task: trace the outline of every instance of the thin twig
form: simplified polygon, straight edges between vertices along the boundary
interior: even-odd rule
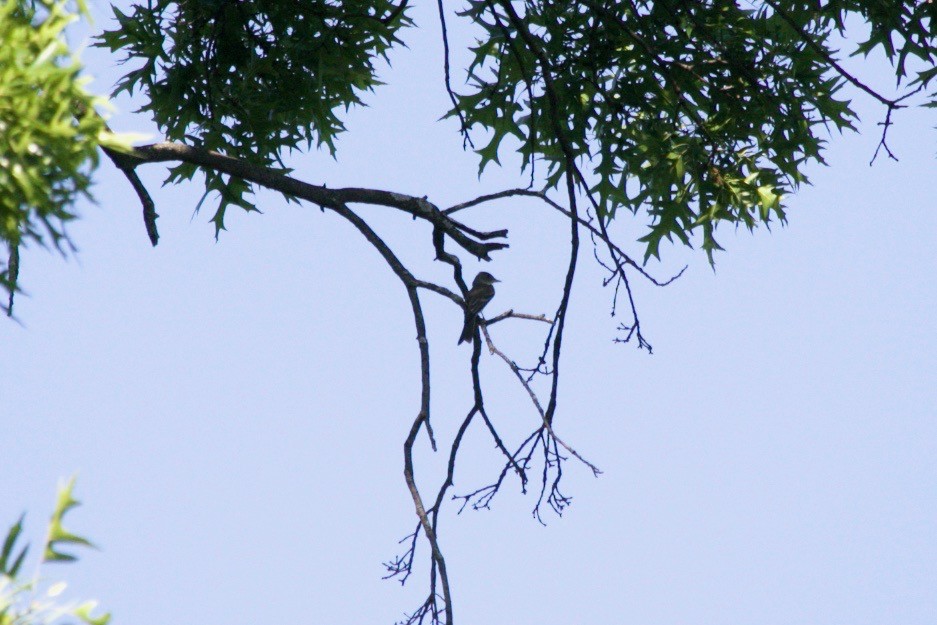
[[[562,214],[570,218],[574,218],[572,213],[550,198],[544,191],[532,191],[527,189],[515,188],[481,196],[445,209],[441,212],[447,215],[462,210],[487,202],[508,197],[521,196],[538,198],[543,201]],[[589,222],[577,215],[574,219],[583,227],[612,247],[615,252],[620,255],[625,263],[632,267],[650,282],[656,286],[662,287],[670,284],[680,277],[687,270],[687,264],[678,272],[666,280],[660,280],[652,276],[632,258],[610,239],[608,235],[603,233]]]
[[[534,406],[541,418],[544,427],[551,436],[565,449],[589,468],[596,477],[603,472],[594,465],[588,461],[556,435],[551,424],[546,418],[546,414],[536,394],[520,372],[515,362],[509,358],[495,346],[484,324],[481,327],[489,352],[501,358],[515,375],[523,387],[527,392]]]
[[[473,149],[475,148],[470,136],[468,127],[463,113],[456,96],[451,87],[450,68],[450,53],[444,6],[442,0],[437,0],[438,11],[441,29],[444,55],[444,74],[445,86],[447,93],[460,121],[460,132],[463,137],[463,150],[467,146]]]

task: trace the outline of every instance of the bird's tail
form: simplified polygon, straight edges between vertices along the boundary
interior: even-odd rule
[[[466,315],[462,332],[458,344],[465,342],[471,342],[474,336],[476,324],[476,317],[473,315]]]

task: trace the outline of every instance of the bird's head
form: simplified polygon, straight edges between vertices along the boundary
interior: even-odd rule
[[[488,272],[481,272],[474,278],[473,286],[486,285],[492,285],[492,283],[501,282]]]

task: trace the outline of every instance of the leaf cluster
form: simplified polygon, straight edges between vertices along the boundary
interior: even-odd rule
[[[94,110],[104,102],[86,91],[77,58],[71,54],[63,36],[66,26],[78,17],[63,1],[44,0],[30,3],[20,0],[4,0],[0,5],[0,239],[9,249],[12,262],[0,262],[0,285],[13,292],[16,281],[16,251],[20,245],[31,241],[43,244],[50,242],[58,249],[68,242],[64,224],[74,218],[73,205],[79,197],[88,197],[92,173],[98,163],[97,146],[116,144],[116,139],[107,131],[104,121]]]
[[[932,1],[909,0],[886,2],[866,0],[830,0],[819,14],[833,23],[840,34],[846,33],[846,19],[850,13],[859,15],[869,27],[868,38],[859,42],[853,53],[867,56],[878,48],[894,66],[897,80],[901,81],[909,76],[909,61],[914,60],[924,63],[926,69],[916,72],[911,84],[920,83],[922,78],[928,82],[934,75],[934,67],[937,62],[937,50],[934,45],[937,34],[937,5]],[[931,94],[931,102],[937,96],[936,92]]]
[[[902,77],[907,55],[934,61],[933,3],[852,1],[842,2],[767,1],[748,4],[731,1],[635,0],[564,3],[530,0],[520,3],[472,0],[463,15],[481,27],[468,74],[468,91],[456,99],[468,124],[488,130],[490,141],[478,151],[482,168],[498,158],[499,145],[508,135],[516,139],[526,167],[545,162],[547,188],[557,186],[573,159],[601,217],[614,217],[619,209],[648,215],[645,257],[658,256],[664,238],[690,245],[694,231],[702,233],[702,246],[710,256],[719,246],[713,233],[720,222],[752,227],[786,219],[781,199],[806,181],[805,166],[822,161],[823,134],[830,129],[851,129],[854,114],[841,92],[847,79],[835,70],[832,37],[850,12],[859,12],[873,27],[869,40],[859,45],[860,52],[882,45]],[[524,12],[514,19],[519,4]]]
[[[345,128],[336,111],[361,103],[361,94],[377,86],[376,63],[398,42],[397,31],[410,21],[389,0],[313,0],[299,3],[279,0],[150,0],[133,6],[128,14],[114,9],[119,28],[103,33],[98,44],[142,64],[124,75],[115,92],[142,90],[145,100],[140,110],[151,114],[166,138],[241,158],[261,166],[277,166],[283,152],[314,144],[335,151],[334,137]],[[224,228],[225,209],[232,204],[253,211],[253,205],[244,197],[251,189],[246,182],[206,171],[206,193],[215,192],[222,198],[214,216],[216,231]],[[183,164],[171,169],[169,182],[193,178],[195,166]]]
[[[931,106],[937,106],[937,2],[862,0],[754,0],[582,0],[573,3],[538,0],[469,0],[460,17],[478,29],[463,94],[451,94],[464,128],[486,135],[479,153],[480,169],[497,160],[505,138],[517,148],[532,178],[552,190],[570,171],[604,225],[622,209],[646,219],[645,258],[659,257],[662,241],[700,244],[710,257],[720,248],[714,233],[721,222],[748,228],[785,221],[784,198],[805,182],[808,165],[821,162],[827,133],[853,128],[854,115],[844,88],[850,83],[886,106],[882,145],[893,113],[917,92]],[[142,92],[142,111],[151,115],[169,141],[232,156],[245,163],[284,172],[283,152],[316,146],[334,152],[343,112],[380,84],[378,70],[409,20],[406,0],[137,0],[126,13],[114,8],[117,27],[102,34],[98,43],[130,63],[115,92]],[[99,145],[122,150],[130,144],[110,133],[95,109],[105,102],[89,94],[61,33],[76,16],[62,0],[0,0],[0,239],[10,251],[9,261],[0,263],[0,289],[15,292],[20,244],[34,241],[61,249],[75,200],[88,196]],[[218,234],[230,204],[252,211],[250,181],[188,161],[170,168],[168,182],[188,181],[199,171],[205,176],[205,197],[214,192],[220,199],[213,220]],[[894,67],[897,84],[910,92],[888,99],[865,86],[838,64],[844,41],[854,55],[882,54]],[[151,238],[155,242],[155,215],[137,181]],[[852,36],[855,25],[868,25],[868,35]]]
[[[76,618],[87,625],[107,625],[111,615],[92,616],[97,602],[88,601],[81,603],[63,602],[58,598],[67,586],[63,581],[41,588],[38,572],[32,579],[23,580],[22,566],[29,550],[29,545],[19,546],[24,520],[22,515],[19,520],[9,529],[0,549],[0,625],[50,625],[67,619]],[[72,496],[76,480],[72,479],[60,486],[56,503],[42,547],[43,555],[39,564],[54,562],[70,562],[76,560],[76,556],[60,550],[65,546],[92,546],[88,540],[65,529],[63,525],[63,517],[80,503]]]

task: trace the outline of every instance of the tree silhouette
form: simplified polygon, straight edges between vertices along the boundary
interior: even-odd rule
[[[412,27],[407,0],[318,0],[302,3],[273,0],[152,0],[115,13],[118,26],[98,39],[129,68],[115,90],[137,93],[166,140],[141,146],[110,132],[96,110],[101,102],[83,90],[61,34],[67,20],[64,2],[6,2],[0,22],[4,37],[0,67],[20,69],[0,75],[0,86],[27,85],[0,105],[0,121],[19,138],[6,140],[0,186],[0,235],[10,252],[2,273],[12,315],[21,246],[39,241],[68,246],[62,225],[74,217],[69,207],[88,190],[99,148],[126,177],[140,201],[145,230],[153,246],[158,243],[157,207],[136,171],[147,164],[169,163],[167,183],[184,184],[201,174],[218,236],[230,206],[256,211],[249,196],[258,187],[279,192],[287,201],[311,203],[350,222],[398,277],[411,305],[421,365],[420,404],[404,443],[405,478],[418,519],[400,554],[386,563],[387,576],[404,582],[410,577],[421,537],[429,546],[428,597],[405,621],[453,624],[449,577],[439,541],[439,513],[450,495],[464,508],[488,508],[507,479],[536,492],[535,518],[548,508],[559,514],[571,501],[561,488],[565,461],[575,459],[597,476],[601,471],[559,436],[555,429],[566,317],[583,243],[605,272],[612,313],[626,309],[615,340],[649,350],[632,288],[635,279],[663,286],[680,276],[654,277],[643,268],[665,240],[702,248],[713,263],[718,225],[754,227],[785,222],[785,201],[805,180],[805,167],[822,160],[824,138],[830,130],[853,129],[850,94],[872,98],[882,106],[880,153],[894,159],[886,138],[894,111],[911,105],[934,106],[935,4],[931,2],[763,0],[746,9],[733,1],[642,0],[561,2],[494,0],[467,0],[460,13],[438,0],[442,85],[452,101],[448,116],[458,119],[465,149],[478,153],[480,171],[498,159],[502,146],[521,155],[520,186],[443,208],[420,196],[365,187],[333,188],[300,180],[283,162],[284,153],[299,149],[337,150],[342,112],[380,85],[379,64]],[[566,270],[552,314],[511,310],[479,323],[468,365],[474,395],[453,439],[438,442],[432,426],[430,352],[421,297],[427,291],[463,308],[469,290],[462,272],[465,257],[486,261],[508,250],[507,229],[483,230],[473,227],[472,208],[517,195],[534,198],[565,218],[568,230]],[[525,439],[506,442],[487,413],[478,364],[484,343],[511,371],[530,398],[536,424]],[[381,206],[430,225],[429,240],[413,239],[451,269],[451,281],[442,284],[416,276],[371,225],[353,209],[357,205]],[[504,460],[490,483],[470,492],[450,494],[464,432],[480,419]],[[511,319],[544,324],[543,346],[526,369],[493,342],[487,327]],[[892,63],[897,81],[893,95],[883,95],[841,66],[842,54],[876,52]],[[434,491],[419,487],[412,452],[422,434],[432,449],[448,453],[447,469]],[[447,28],[453,19],[476,34],[462,89],[454,87]],[[635,258],[608,228],[621,214],[646,220],[643,257]],[[834,51],[852,23],[868,25],[871,34],[842,51]],[[547,393],[536,393],[534,379],[546,380]]]

